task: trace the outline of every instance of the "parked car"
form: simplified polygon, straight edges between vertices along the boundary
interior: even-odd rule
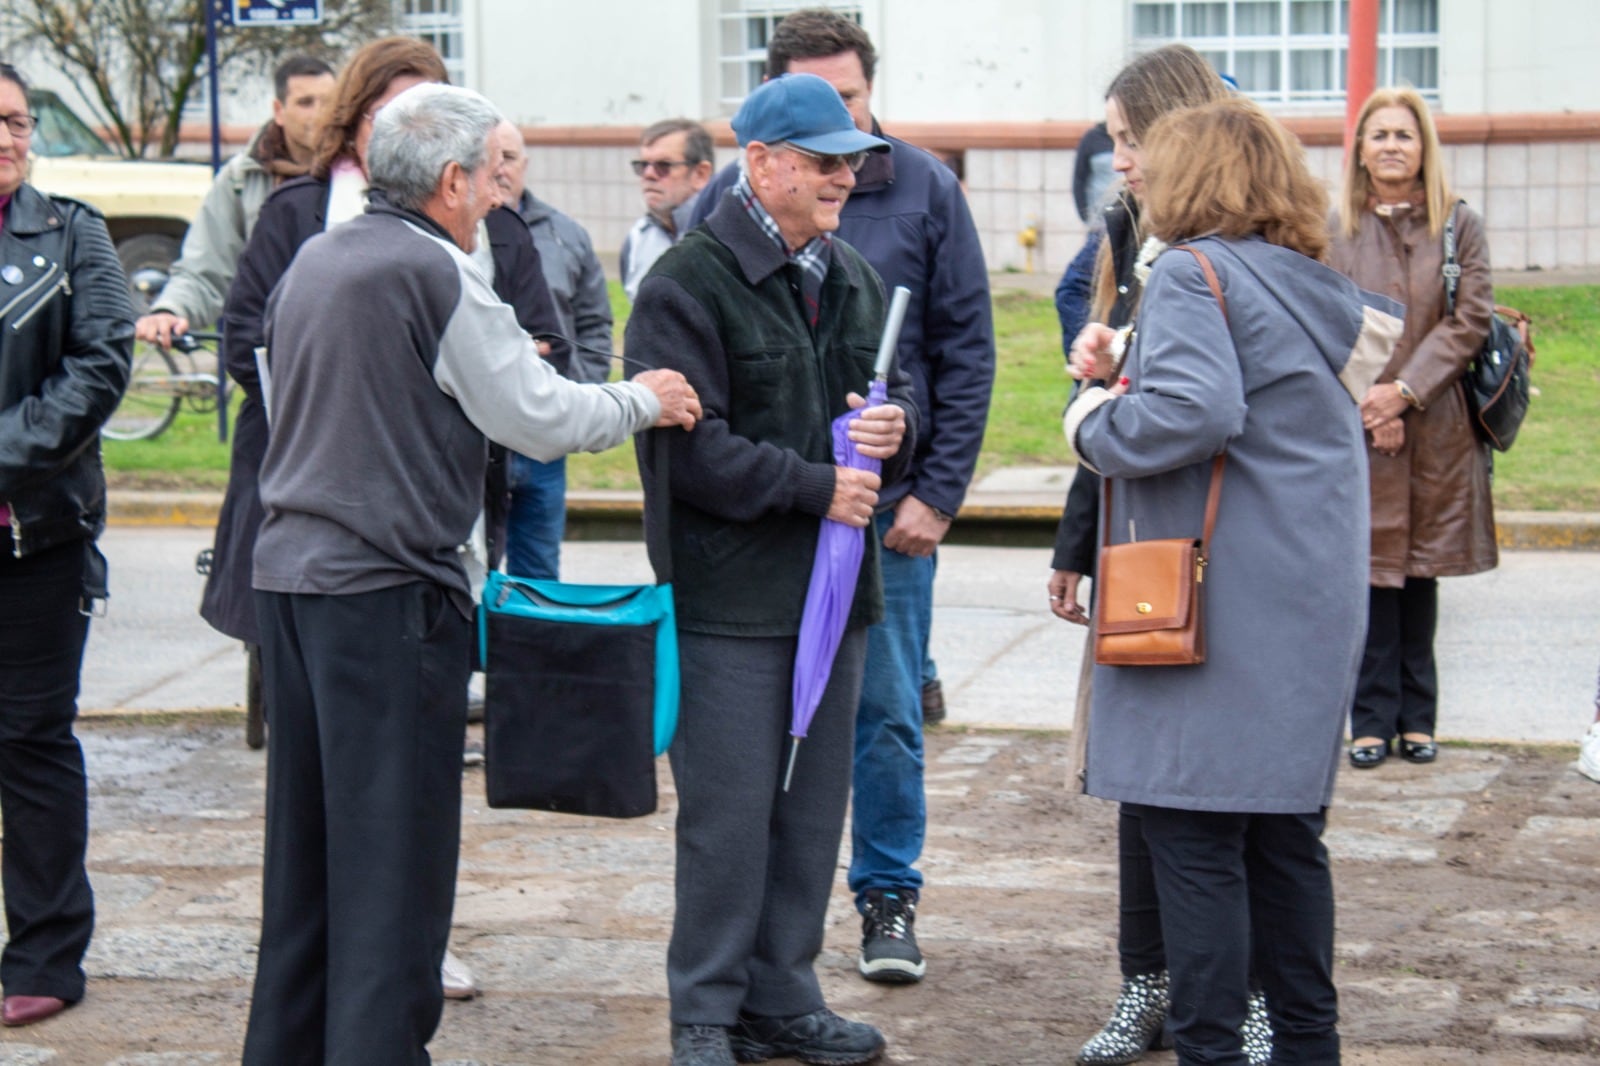
[[[134,295],[136,306],[141,309],[160,291],[191,219],[196,216],[213,179],[209,166],[196,162],[129,160],[120,156],[53,92],[33,88],[30,98],[39,123],[33,139],[30,181],[39,189],[83,200],[102,211]]]

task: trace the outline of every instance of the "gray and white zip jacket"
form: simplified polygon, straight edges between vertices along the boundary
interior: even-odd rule
[[[475,263],[430,218],[391,207],[376,193],[366,215],[306,241],[269,301],[265,318],[271,376],[271,435],[261,471],[260,493],[265,512],[254,554],[254,588],[284,593],[357,594],[426,579],[446,587],[464,614],[470,611],[469,585],[459,554],[481,505],[488,439],[541,461],[614,446],[659,419],[660,405],[651,391],[632,382],[583,386],[564,379],[544,359]]]

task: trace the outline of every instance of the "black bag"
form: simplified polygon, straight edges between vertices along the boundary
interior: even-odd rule
[[[1515,439],[1529,408],[1531,363],[1534,350],[1530,336],[1531,321],[1526,315],[1512,308],[1496,305],[1488,334],[1481,349],[1469,364],[1461,380],[1474,429],[1482,440],[1498,451],[1507,451]],[[1452,207],[1444,232],[1444,272],[1448,313],[1453,314],[1460,272],[1456,258],[1455,221],[1456,208]]]
[[[654,492],[645,531],[660,584],[625,586],[578,585],[490,574],[478,616],[480,652],[485,672],[485,774],[488,806],[625,818],[651,814],[657,807],[656,756],[668,746],[676,725],[678,701],[677,651],[666,521],[666,432],[657,430],[654,477],[661,490]]]

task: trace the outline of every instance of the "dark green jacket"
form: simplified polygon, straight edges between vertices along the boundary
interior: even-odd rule
[[[670,539],[678,622],[684,630],[738,636],[791,636],[798,632],[822,517],[831,505],[835,480],[830,421],[847,410],[847,393],[866,394],[885,312],[882,282],[856,251],[837,239],[822,290],[815,338],[802,315],[797,270],[736,201],[729,197],[706,222],[661,256],[640,288],[626,332],[626,355],[632,371],[664,366],[682,371],[699,394],[706,415],[691,433],[666,429],[670,436]],[[870,527],[849,624],[872,624],[883,614],[876,536]],[[902,474],[915,447],[916,413],[907,376],[895,370],[889,398],[906,410],[907,432],[898,455],[884,465],[885,485]],[[640,459],[650,491],[650,449],[640,444]]]

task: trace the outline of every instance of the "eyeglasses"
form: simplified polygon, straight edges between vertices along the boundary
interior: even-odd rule
[[[25,114],[0,115],[0,122],[3,122],[13,137],[20,138],[29,137],[37,126],[38,121],[36,116]]]
[[[689,167],[694,165],[685,160],[674,161],[633,159],[630,164],[635,175],[642,177],[648,173],[656,177],[665,177],[670,175],[672,169],[676,167]]]
[[[865,161],[868,154],[866,150],[842,154],[825,154],[812,151],[789,142],[782,142],[782,146],[792,151],[816,160],[819,172],[823,175],[833,174],[845,165],[853,172],[859,172]]]

